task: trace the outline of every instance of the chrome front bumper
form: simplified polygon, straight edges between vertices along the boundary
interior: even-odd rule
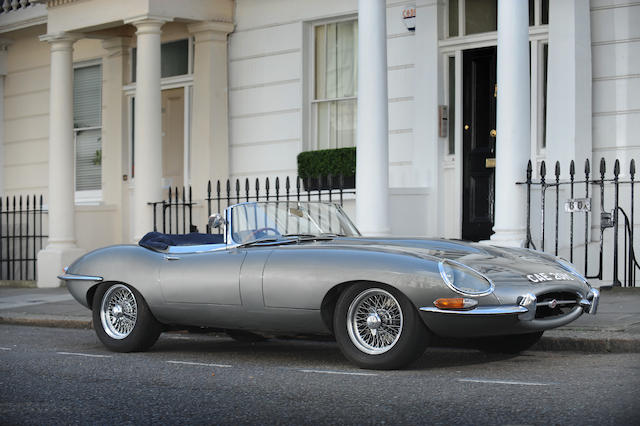
[[[535,319],[537,304],[537,299],[535,295],[531,293],[527,293],[519,298],[520,300],[517,305],[511,305],[478,307],[468,310],[445,310],[434,307],[421,307],[419,311],[435,313],[462,315],[512,315],[517,314],[519,319],[523,321],[531,321]],[[596,289],[591,288],[586,298],[582,298],[578,303],[582,312],[589,314],[595,315],[599,304],[600,292]]]

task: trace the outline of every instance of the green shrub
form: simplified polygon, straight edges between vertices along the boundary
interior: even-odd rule
[[[307,178],[316,178],[320,176],[324,177],[330,174],[334,177],[342,175],[346,178],[355,176],[356,166],[356,147],[347,147],[349,148],[328,149],[324,150],[310,151],[300,153],[297,158],[298,166],[298,174],[303,180]]]

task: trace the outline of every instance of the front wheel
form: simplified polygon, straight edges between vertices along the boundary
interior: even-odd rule
[[[419,317],[415,308],[407,298],[395,289],[361,283],[350,287],[343,292],[337,302],[334,314],[334,333],[342,353],[350,360],[362,368],[377,369],[394,369],[403,367],[421,356],[429,342],[430,333]]]
[[[141,294],[133,288],[121,283],[104,283],[99,286],[93,299],[93,325],[98,337],[107,348],[116,352],[128,352],[145,351],[156,342],[162,330],[162,326],[153,316]]]

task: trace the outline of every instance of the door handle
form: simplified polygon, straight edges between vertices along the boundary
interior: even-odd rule
[[[180,260],[181,258],[177,256],[165,256],[165,259],[169,261]]]
[[[490,132],[490,136],[494,138],[495,138],[497,134],[495,129],[492,129]]]

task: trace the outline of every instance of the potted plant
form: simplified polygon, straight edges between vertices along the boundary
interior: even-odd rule
[[[345,189],[355,188],[356,154],[356,147],[343,148],[301,152],[297,157],[298,169],[298,175],[302,180],[305,190],[317,190],[336,189],[341,187],[341,177],[342,179],[342,188]]]

